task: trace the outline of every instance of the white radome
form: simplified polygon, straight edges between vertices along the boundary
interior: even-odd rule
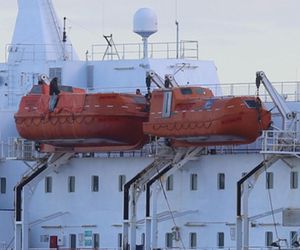
[[[157,25],[158,27],[157,16],[153,9],[147,8],[141,8],[135,13],[134,18],[134,26],[133,31],[143,37],[148,37],[153,34],[157,32]]]

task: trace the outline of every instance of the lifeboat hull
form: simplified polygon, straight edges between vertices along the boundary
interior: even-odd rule
[[[248,144],[254,142],[261,134],[262,130],[268,129],[271,121],[270,113],[262,107],[260,101],[255,97],[224,97],[218,98],[214,97],[206,98],[189,98],[184,99],[177,90],[172,89],[172,100],[169,104],[170,113],[166,114],[166,103],[164,103],[165,94],[161,91],[157,91],[157,94],[153,93],[153,99],[151,103],[150,117],[148,122],[143,123],[144,133],[153,136],[169,138],[173,147],[203,146],[209,146],[235,144]],[[164,106],[165,110],[161,110],[160,105]]]
[[[164,137],[174,139],[174,143],[179,146],[179,145],[184,146],[184,144],[196,146],[220,145],[233,144],[248,144],[256,140],[261,134],[262,128],[267,129],[269,125],[270,117],[267,113],[264,115],[263,122],[258,121],[257,112],[241,112],[240,114],[224,115],[214,119],[202,119],[205,114],[201,115],[200,114],[197,120],[197,114],[194,112],[185,112],[185,117],[191,117],[181,120],[183,121],[166,122],[168,121],[160,122],[150,122],[144,123],[143,129],[145,133],[153,136]],[[209,113],[205,116],[209,117]]]
[[[15,115],[15,119],[18,132],[23,138],[34,141],[41,144],[47,144],[57,148],[82,149],[87,148],[91,151],[116,151],[120,149],[125,150],[130,150],[140,148],[147,142],[147,136],[143,135],[142,124],[148,119],[148,115],[146,111],[146,103],[145,98],[127,94],[60,94],[57,105],[54,112],[49,112],[48,106],[50,97],[47,95],[31,95],[23,97],[21,101],[19,111]]]

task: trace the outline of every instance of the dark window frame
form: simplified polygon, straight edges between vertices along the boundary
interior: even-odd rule
[[[99,176],[95,175],[94,174],[91,178],[91,191],[94,192],[99,192]]]

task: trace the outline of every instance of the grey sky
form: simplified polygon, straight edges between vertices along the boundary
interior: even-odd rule
[[[175,41],[175,26],[174,22],[176,15],[180,23],[180,38],[186,40],[199,40],[199,53],[200,59],[214,60],[218,70],[220,81],[225,82],[253,81],[256,70],[264,70],[271,80],[277,81],[284,80],[300,80],[300,0],[177,0],[177,15],[176,11],[176,0],[112,0],[108,1],[100,0],[52,0],[59,17],[68,16],[69,35],[79,55],[83,58],[86,50],[90,48],[91,44],[104,42],[102,34],[113,34],[115,43],[139,42],[141,38],[132,32],[132,21],[135,11],[142,7],[151,7],[157,12],[159,31],[150,38],[150,42],[165,41]],[[4,61],[5,44],[10,43],[17,11],[17,0],[0,0],[1,7],[0,12],[0,60]]]

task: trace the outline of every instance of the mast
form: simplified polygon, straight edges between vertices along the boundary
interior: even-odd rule
[[[60,60],[71,59],[71,54],[67,52],[67,38],[66,33],[63,33],[51,0],[18,0],[18,14],[9,53],[8,61],[13,63],[13,62],[25,60],[37,61]]]

